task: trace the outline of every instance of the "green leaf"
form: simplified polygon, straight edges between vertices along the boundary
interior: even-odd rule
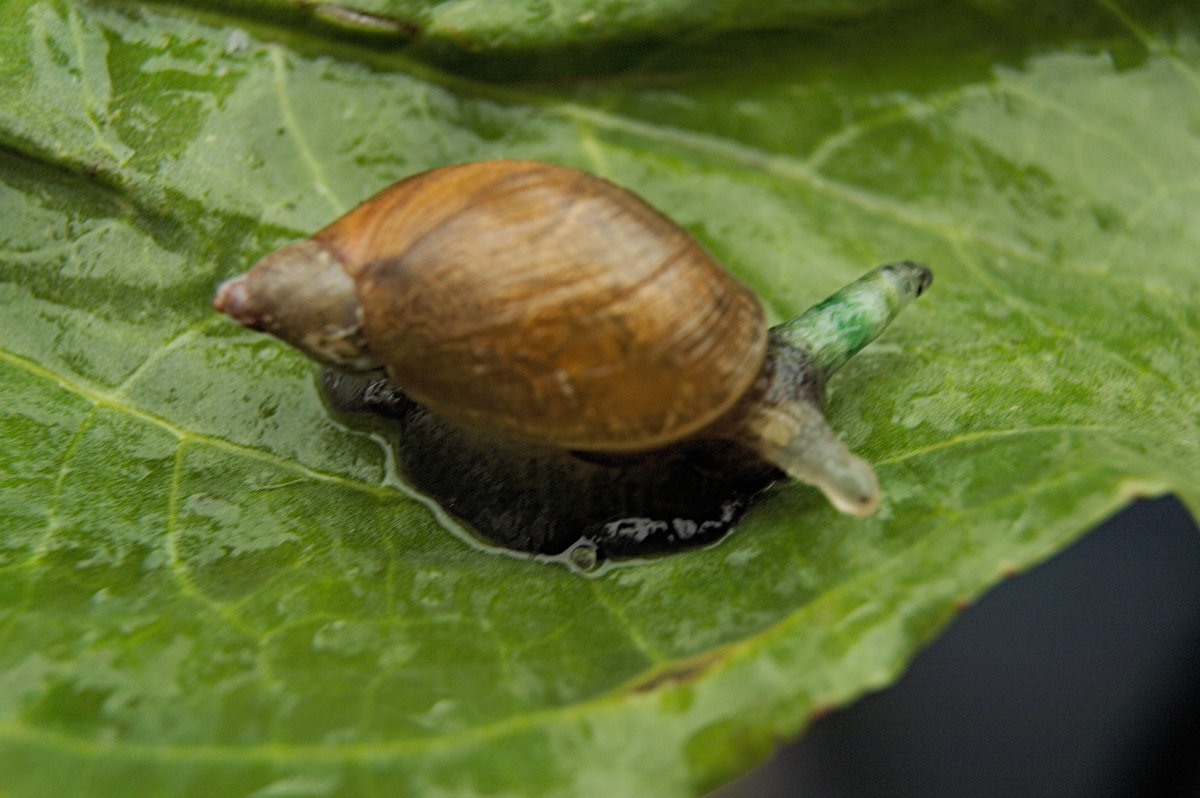
[[[213,9],[76,0],[10,0],[0,10],[0,679],[0,794],[23,796],[227,796],[696,795],[751,765],[818,711],[888,683],[961,605],[1001,578],[1050,556],[1133,495],[1173,491],[1200,508],[1200,24],[1190,3],[1064,4],[991,0],[961,6],[878,3],[646,3],[652,21],[626,22],[641,4],[383,3],[366,9],[416,20],[415,50],[348,31],[353,15],[326,7],[228,1]],[[850,444],[878,466],[886,502],[870,520],[837,516],[809,487],[777,485],[720,546],[611,569],[596,578],[479,549],[438,509],[405,489],[377,441],[332,423],[315,394],[312,366],[295,353],[216,316],[208,305],[215,285],[276,246],[302,237],[395,179],[439,164],[497,156],[538,158],[586,168],[636,190],[682,223],[763,296],[775,320],[795,314],[880,261],[911,257],[934,265],[934,288],[833,380],[829,416]],[[462,59],[429,33],[428,20],[457,17],[480,55]],[[609,27],[577,54],[568,17],[593,11]]]

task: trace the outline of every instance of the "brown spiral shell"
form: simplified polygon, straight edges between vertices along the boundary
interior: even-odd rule
[[[539,162],[496,160],[450,166],[415,175],[382,191],[313,236],[341,265],[357,287],[361,337],[401,390],[444,417],[514,438],[578,449],[617,451],[653,448],[685,437],[716,420],[750,388],[764,361],[767,330],[758,298],[713,259],[684,230],[628,190],[581,171]]]

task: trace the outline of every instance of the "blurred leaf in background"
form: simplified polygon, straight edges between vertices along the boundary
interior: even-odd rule
[[[373,2],[357,7],[241,0],[209,4],[10,0],[0,8],[0,649],[0,793],[25,796],[201,796],[696,795],[751,766],[816,712],[888,683],[960,605],[1007,574],[1047,558],[1136,494],[1177,491],[1194,513],[1200,505],[1200,17],[1191,3],[860,2]],[[763,297],[775,321],[795,314],[880,261],[911,257],[935,266],[935,289],[833,380],[829,416],[849,444],[877,465],[886,496],[881,513],[865,521],[838,516],[804,485],[777,485],[720,546],[612,569],[597,578],[474,548],[446,515],[402,486],[378,442],[335,425],[320,406],[308,361],[210,311],[213,287],[271,249],[304,236],[396,179],[441,164],[499,156],[534,158],[585,168],[635,190],[684,225]]]

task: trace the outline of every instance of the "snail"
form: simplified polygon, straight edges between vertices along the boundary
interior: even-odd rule
[[[285,246],[219,287],[213,306],[248,328],[271,333],[324,365],[349,373],[381,373],[404,394],[443,419],[508,440],[600,455],[651,451],[693,439],[734,440],[798,480],[814,485],[841,511],[867,516],[877,508],[881,497],[873,468],[845,446],[823,416],[824,390],[828,375],[879,334],[904,306],[929,286],[931,271],[908,260],[881,265],[804,314],[769,331],[758,297],[710,256],[687,232],[631,192],[580,170],[534,161],[494,160],[441,167],[404,179],[373,196],[306,240]]]

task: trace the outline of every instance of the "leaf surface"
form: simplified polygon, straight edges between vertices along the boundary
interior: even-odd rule
[[[658,17],[611,40],[711,27],[722,36],[602,47],[625,67],[563,82],[549,61],[508,82],[501,56],[456,73],[398,48],[302,22],[269,4],[226,3],[205,12],[178,5],[12,0],[0,10],[0,670],[0,793],[52,796],[187,796],[695,795],[749,766],[816,712],[886,684],[955,611],[1002,577],[1050,556],[1133,495],[1173,491],[1200,507],[1200,31],[1188,4],[1085,5],[1036,35],[1018,23],[1037,3],[928,8],[870,1],[831,27],[807,28],[801,3],[767,12],[770,3],[646,4]],[[443,163],[500,156],[536,158],[586,168],[635,190],[683,224],[763,298],[776,321],[797,313],[880,261],[911,257],[935,267],[935,287],[832,381],[829,416],[848,442],[878,466],[886,502],[870,520],[841,517],[800,484],[777,485],[722,545],[581,577],[562,568],[481,551],[438,509],[405,488],[378,441],[332,423],[315,394],[312,365],[273,340],[240,329],[210,311],[213,287],[274,247],[302,237],[394,180]],[[502,5],[461,2],[364,7],[376,13],[460,14],[484,30]],[[549,22],[520,31],[571,74],[588,72]],[[772,20],[721,23],[751,7]]]

